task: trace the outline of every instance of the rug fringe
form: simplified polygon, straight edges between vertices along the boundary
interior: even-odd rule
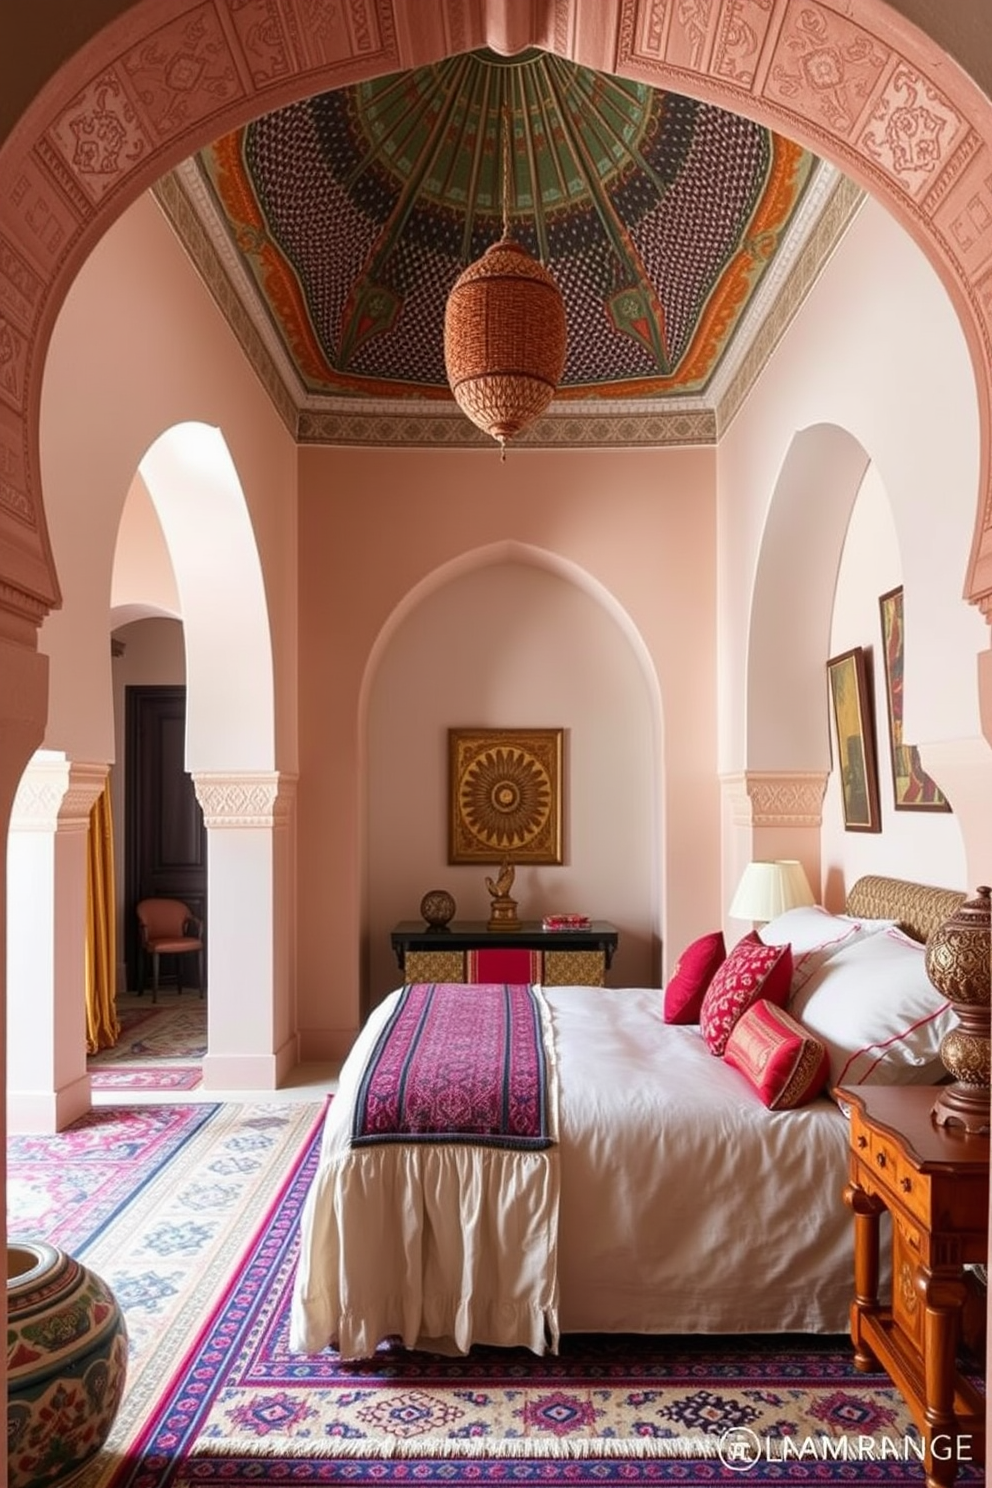
[[[500,1459],[669,1458],[699,1460],[719,1457],[719,1440],[702,1436],[687,1437],[587,1438],[512,1437],[420,1438],[396,1439],[352,1438],[331,1435],[315,1438],[277,1436],[270,1438],[202,1437],[189,1449],[191,1458],[247,1458],[326,1459],[459,1458]]]

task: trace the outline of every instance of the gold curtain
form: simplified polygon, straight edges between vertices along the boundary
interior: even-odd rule
[[[112,810],[108,780],[91,810],[88,834],[87,879],[87,917],[85,959],[85,986],[87,1029],[87,1053],[93,1054],[116,1043],[121,1030],[116,1008],[116,964],[115,899]]]

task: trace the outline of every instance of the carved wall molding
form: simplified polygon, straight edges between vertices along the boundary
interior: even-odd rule
[[[10,831],[54,833],[61,830],[88,830],[91,808],[101,794],[109,772],[109,765],[44,758],[33,760],[25,770],[16,794],[11,816]]]
[[[822,820],[822,803],[828,778],[827,772],[813,771],[748,771],[721,776],[721,782],[731,808],[731,818],[734,826],[753,827],[783,826],[794,827],[820,827]]]
[[[194,772],[193,779],[196,794],[204,813],[207,829],[275,828],[286,825],[294,808],[298,776],[283,772]]]
[[[753,333],[746,322],[742,327],[741,342],[746,348],[737,365],[724,376],[722,369],[717,373],[713,386],[719,438],[726,432],[819,276],[865,199],[865,193],[847,176],[835,176],[823,185],[830,193],[795,261],[789,265],[783,279],[770,286],[769,293],[774,295],[772,307],[763,315],[760,300],[755,308],[756,317],[761,317]]]
[[[515,447],[576,449],[581,448],[647,448],[716,444],[717,426],[715,410],[695,405],[688,398],[681,407],[633,402],[612,404],[607,400],[551,403],[550,411],[514,438]],[[345,400],[324,400],[320,407],[306,407],[300,411],[297,439],[300,444],[338,444],[365,446],[491,448],[492,440],[457,412],[418,400],[402,410],[396,406],[347,404]]]
[[[10,580],[0,578],[0,639],[9,640],[33,650],[37,648],[38,631],[51,606]],[[3,515],[0,511],[0,528],[3,523]]]

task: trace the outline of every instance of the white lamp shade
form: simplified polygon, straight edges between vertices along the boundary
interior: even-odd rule
[[[798,860],[778,860],[774,861],[753,861],[745,869],[728,913],[730,918],[765,923],[789,909],[815,903],[805,871]]]

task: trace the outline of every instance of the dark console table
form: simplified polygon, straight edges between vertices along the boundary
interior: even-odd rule
[[[405,982],[539,982],[545,985],[578,985],[603,986],[619,938],[615,925],[593,920],[586,929],[544,930],[540,921],[521,921],[516,929],[489,930],[485,921],[454,921],[445,929],[430,929],[421,921],[401,921],[392,932],[391,943]]]

